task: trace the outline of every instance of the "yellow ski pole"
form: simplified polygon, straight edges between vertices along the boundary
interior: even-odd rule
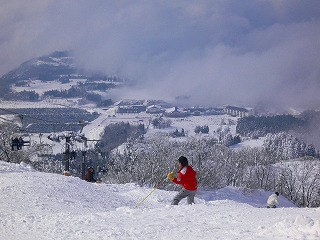
[[[150,195],[164,183],[168,178],[167,177],[161,181],[148,195],[137,204],[135,208],[136,208],[142,204]]]

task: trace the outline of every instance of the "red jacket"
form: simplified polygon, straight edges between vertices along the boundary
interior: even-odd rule
[[[190,166],[184,166],[186,167],[182,167],[178,172],[178,177],[172,180],[174,183],[182,185],[185,189],[193,191],[193,190],[197,190],[197,186],[196,173],[192,167]]]

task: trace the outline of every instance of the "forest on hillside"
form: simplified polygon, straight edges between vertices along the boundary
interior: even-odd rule
[[[243,137],[257,138],[266,136],[268,134],[277,134],[281,132],[284,132],[291,135],[295,138],[299,139],[307,144],[312,144],[316,148],[320,149],[320,111],[311,110],[307,110],[298,115],[293,116],[288,114],[268,116],[250,116],[239,119],[236,128],[236,132]]]

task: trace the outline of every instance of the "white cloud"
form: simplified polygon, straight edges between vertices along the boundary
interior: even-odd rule
[[[320,73],[318,66],[320,51],[319,34],[320,24],[319,1],[281,1],[277,0],[213,1],[141,1],[66,1],[59,0],[33,1],[26,3],[15,0],[5,4],[1,9],[0,25],[2,29],[0,36],[0,49],[3,54],[0,58],[0,73],[3,74],[28,59],[57,50],[73,49],[81,66],[88,70],[100,71],[106,73],[115,73],[129,78],[136,82],[139,89],[136,93],[162,97],[172,99],[177,96],[190,96],[191,103],[245,103],[268,102],[275,105],[286,107],[291,104],[295,107],[318,107],[315,103],[319,102],[319,97],[315,94]],[[305,92],[300,93],[303,98],[303,103],[296,98],[302,87]],[[130,94],[136,94],[133,88]]]

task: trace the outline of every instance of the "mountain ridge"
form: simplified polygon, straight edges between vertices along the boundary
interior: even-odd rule
[[[44,81],[49,80],[59,79],[60,75],[67,75],[76,73],[78,71],[76,68],[74,58],[72,55],[72,51],[66,51],[56,51],[50,54],[31,59],[26,61],[21,64],[16,68],[3,75],[0,79],[3,80],[10,80],[11,84],[21,80],[40,79]]]

